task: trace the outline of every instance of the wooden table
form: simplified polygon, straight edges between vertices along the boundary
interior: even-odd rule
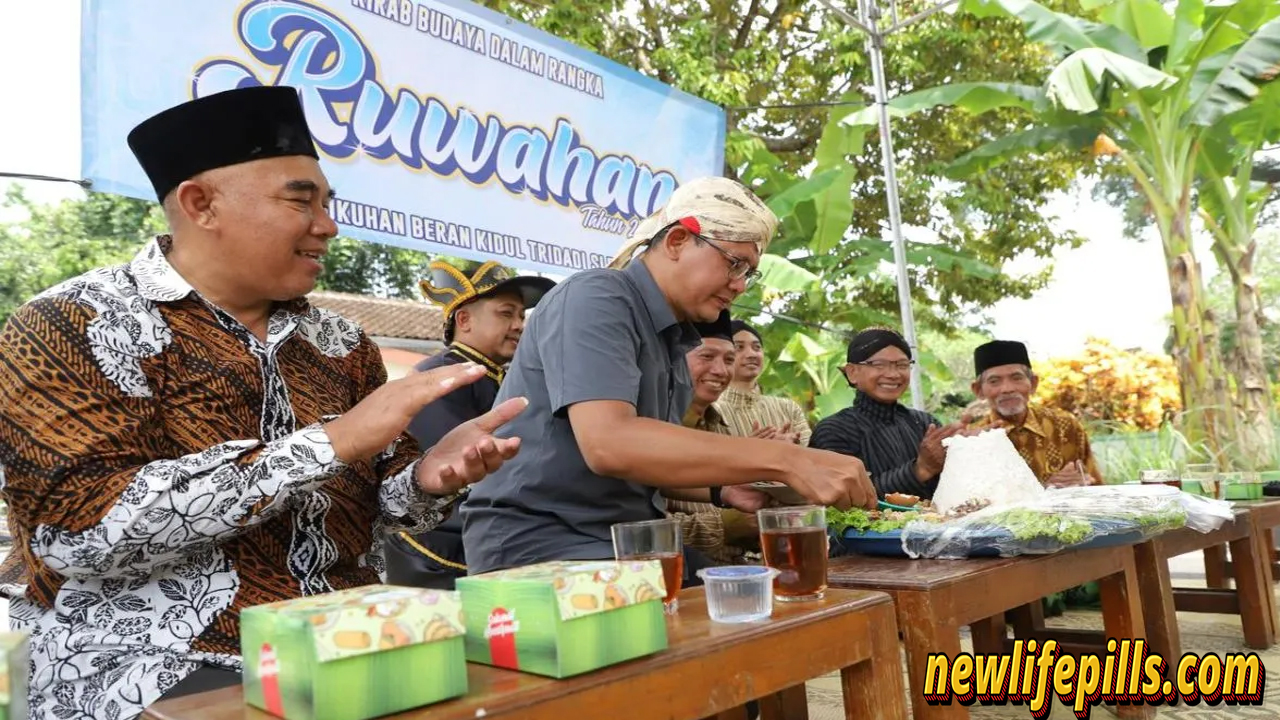
[[[1155,630],[1152,625],[1169,625],[1174,641],[1169,651],[1181,655],[1173,609],[1192,612],[1238,614],[1241,619],[1245,645],[1255,649],[1267,649],[1276,643],[1277,622],[1270,555],[1263,544],[1263,535],[1254,510],[1236,508],[1235,520],[1210,533],[1201,533],[1185,528],[1164,533],[1137,547],[1140,576],[1153,575],[1151,593],[1155,592],[1157,582],[1164,591],[1163,608],[1157,608],[1155,597],[1148,601],[1144,587],[1144,609],[1160,613],[1157,623],[1148,614],[1148,630]],[[1226,588],[1226,583],[1209,584],[1209,589],[1174,588],[1169,578],[1168,560],[1179,555],[1211,548],[1224,549],[1229,546],[1234,563],[1235,589]],[[1271,509],[1280,510],[1280,503],[1274,503]],[[1154,552],[1140,552],[1149,545]]]
[[[1144,624],[1132,549],[1129,545],[1034,556],[992,559],[948,560],[912,560],[900,558],[849,556],[831,560],[828,577],[831,587],[882,590],[893,596],[906,651],[914,720],[954,720],[970,717],[968,708],[953,702],[950,706],[926,704],[919,696],[924,687],[928,654],[944,653],[953,658],[961,651],[959,627],[970,625],[978,652],[990,652],[1003,642],[1003,612],[1039,600],[1045,595],[1097,579],[1100,583],[1107,636],[1118,638],[1144,638]],[[1143,706],[1116,706],[1121,718],[1153,717],[1155,708]],[[991,618],[999,618],[999,629]]]
[[[1132,546],[1149,648],[1167,659],[1181,658],[1182,652],[1176,611],[1229,614],[1238,614],[1241,618],[1245,645],[1255,649],[1266,649],[1275,644],[1277,623],[1270,566],[1258,541],[1257,529],[1249,510],[1236,509],[1235,520],[1208,534],[1181,527]],[[1176,588],[1172,586],[1168,562],[1170,558],[1208,548],[1229,546],[1236,561],[1237,588]],[[1036,602],[1010,613],[1015,636],[1021,638],[1053,638],[1100,652],[1107,636],[1100,632],[1045,628],[1040,604]],[[1169,660],[1168,677],[1172,678],[1176,670],[1175,660]]]
[[[1280,526],[1280,499],[1271,498],[1251,501],[1232,501],[1236,508],[1250,511],[1257,535],[1256,539],[1269,562],[1272,578],[1280,577],[1280,562],[1277,562],[1277,549],[1275,544],[1274,529]],[[1206,585],[1211,588],[1227,588],[1229,580],[1234,577],[1233,562],[1227,560],[1227,547],[1222,545],[1204,549]]]
[[[745,719],[744,702],[759,698],[764,718],[807,719],[804,681],[840,670],[847,719],[906,720],[905,697],[893,607],[888,595],[873,592],[832,590],[820,601],[776,604],[772,619],[758,623],[731,625],[710,622],[701,588],[682,591],[678,616],[669,619],[669,649],[657,654],[568,679],[560,680],[468,663],[469,692],[463,697],[394,716],[401,719],[472,720],[478,717],[556,720],[567,717],[615,717],[633,719]],[[270,720],[272,716],[243,704],[241,687],[234,687],[157,703],[142,715],[151,720]]]

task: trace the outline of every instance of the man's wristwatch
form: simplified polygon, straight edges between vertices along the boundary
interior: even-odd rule
[[[732,509],[732,506],[725,503],[722,499],[722,487],[718,486],[713,486],[709,488],[710,492],[710,503],[717,508],[726,509]]]

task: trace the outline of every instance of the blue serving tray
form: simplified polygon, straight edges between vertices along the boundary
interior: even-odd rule
[[[876,532],[847,529],[842,537],[831,537],[831,557],[852,554],[893,557],[909,557],[902,546],[901,530],[886,532]],[[972,542],[968,556],[972,558],[991,557],[1000,557],[1000,546],[1013,540],[1011,532],[993,529],[971,535]],[[1128,545],[1140,542],[1145,538],[1142,532],[1136,528],[1125,532],[1098,536],[1088,541],[1068,548],[1075,550]],[[1027,548],[1022,554],[1036,554],[1034,545]],[[1053,546],[1045,545],[1043,552],[1054,552]]]

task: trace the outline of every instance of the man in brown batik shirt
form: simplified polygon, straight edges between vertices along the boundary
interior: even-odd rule
[[[429,529],[449,512],[459,490],[514,456],[519,440],[497,440],[489,434],[525,406],[519,397],[450,432],[425,456],[402,431],[424,404],[484,374],[478,365],[455,365],[388,383],[378,349],[355,324],[306,303],[335,225],[327,210],[332,193],[320,167],[297,93],[289,87],[256,87],[220,93],[170,108],[131,131],[128,141],[162,202],[173,234],[149,242],[129,264],[95,270],[51,288],[16,311],[0,335],[0,457],[15,549],[5,564],[12,627],[31,632],[30,716],[35,720],[76,717],[129,719],[163,695],[239,682],[239,612],[247,606],[379,582],[385,532]]]

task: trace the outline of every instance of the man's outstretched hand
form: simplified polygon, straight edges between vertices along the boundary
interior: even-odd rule
[[[458,426],[444,436],[434,447],[430,448],[418,464],[416,478],[420,488],[428,494],[439,496],[450,495],[484,478],[518,453],[520,438],[495,438],[492,433],[517,416],[529,404],[525,398],[513,398],[500,404],[484,415]]]

